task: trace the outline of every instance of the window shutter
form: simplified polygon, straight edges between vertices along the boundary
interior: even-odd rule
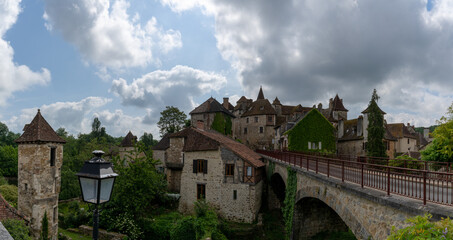
[[[322,149],[322,144],[323,143],[319,142],[319,149]]]
[[[311,142],[308,142],[308,149],[311,149]]]
[[[204,161],[203,172],[205,174],[207,174],[208,166],[208,161],[206,160],[202,160]]]
[[[193,173],[197,173],[197,160],[193,160]]]

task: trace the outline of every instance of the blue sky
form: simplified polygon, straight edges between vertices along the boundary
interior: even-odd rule
[[[299,104],[311,106],[322,102],[324,106],[338,93],[349,110],[349,118],[356,118],[366,106],[375,87],[379,92],[381,108],[388,113],[387,122],[408,122],[417,126],[430,126],[444,114],[453,100],[451,77],[453,73],[453,4],[448,1],[363,1],[359,0],[325,1],[260,1],[162,0],[158,1],[98,0],[93,1],[81,0],[66,1],[56,0],[0,0],[0,91],[0,118],[12,131],[20,132],[40,108],[44,116],[54,128],[64,127],[73,134],[90,132],[93,117],[99,117],[109,134],[122,137],[130,130],[139,137],[145,132],[151,132],[158,138],[157,122],[161,111],[168,105],[176,106],[187,113],[212,95],[221,102],[223,97],[230,97],[232,105],[241,95],[256,99],[259,86],[263,86],[265,96],[272,101],[277,95],[284,104]]]

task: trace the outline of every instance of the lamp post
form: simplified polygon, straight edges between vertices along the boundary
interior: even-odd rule
[[[85,162],[81,170],[77,174],[82,192],[83,201],[90,203],[95,204],[94,216],[93,217],[93,240],[98,240],[99,216],[98,204],[104,203],[110,200],[115,178],[119,175],[114,172],[112,167],[112,163],[105,161],[101,156],[105,153],[100,150],[96,150],[92,153],[96,156],[91,159]]]

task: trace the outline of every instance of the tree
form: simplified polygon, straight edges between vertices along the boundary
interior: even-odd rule
[[[18,167],[18,156],[17,147],[9,146],[11,145],[8,145],[4,146],[0,146],[0,175],[11,177],[17,177]]]
[[[49,239],[48,234],[49,236],[48,230],[48,226],[49,228],[48,223],[47,212],[45,212],[45,213],[42,220],[42,228],[41,233],[40,240],[47,240]]]
[[[426,147],[426,148],[422,153],[423,160],[427,160],[443,162],[449,162],[453,161],[453,102],[447,112],[447,116],[443,116],[437,123],[440,125],[435,128],[433,135],[434,139],[432,143]]]
[[[92,124],[92,132],[94,132],[99,133],[101,130],[100,125],[101,127],[101,123],[99,119],[97,118],[99,117],[95,117]]]
[[[63,138],[67,138],[68,136],[68,132],[64,129],[66,128],[61,127],[56,130],[57,135]]]
[[[177,108],[172,106],[167,106],[165,110],[161,112],[161,116],[159,122],[157,123],[160,130],[161,137],[168,133],[172,133],[180,131],[184,127],[185,123],[187,117],[185,113]]]
[[[367,129],[368,133],[367,142],[367,155],[373,157],[387,157],[386,152],[386,147],[383,142],[385,130],[384,127],[384,118],[382,113],[380,109],[377,104],[379,97],[377,94],[376,89],[374,89],[370,102],[368,106],[368,121],[369,121]]]
[[[32,240],[31,236],[29,234],[29,229],[26,225],[24,221],[25,220],[8,219],[1,221],[4,226],[8,231],[14,240]]]

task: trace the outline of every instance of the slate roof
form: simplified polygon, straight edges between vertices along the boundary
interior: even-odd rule
[[[220,147],[223,147],[233,152],[243,159],[243,160],[248,162],[255,167],[262,167],[266,165],[260,160],[261,156],[246,146],[228,137],[214,131],[196,129],[196,128],[191,127],[185,129],[181,131],[170,135],[169,138],[178,137],[182,137],[186,138],[184,148],[183,146],[183,151],[187,152],[202,151],[212,150],[216,150]]]
[[[264,96],[262,89],[262,87],[260,87],[259,93],[257,97],[257,100],[264,100],[265,99]]]
[[[59,137],[56,133],[52,128],[42,116],[39,109],[36,115],[30,124],[26,124],[23,129],[24,133],[17,139],[14,141],[17,143],[42,143],[46,142],[63,143],[67,143],[63,138]]]
[[[397,138],[401,138],[405,137],[410,138],[417,139],[417,136],[413,134],[411,134],[409,130],[407,128],[403,123],[395,123],[393,124],[387,124],[387,127],[392,135]]]
[[[222,112],[225,114],[230,116],[231,117],[235,118],[235,116],[214,98],[211,97],[203,103],[201,105],[197,107],[189,113],[190,115],[194,114],[207,113],[211,113]]]
[[[120,147],[134,147],[134,145],[137,141],[137,136],[135,136],[130,132],[132,131],[129,131],[125,138],[124,138],[120,144]]]
[[[358,119],[350,119],[352,120],[348,120],[344,121],[344,132],[343,136],[339,139],[337,140],[342,141],[359,140],[364,139],[363,134],[363,129],[362,131],[362,135],[357,135],[357,127]],[[392,135],[387,126],[386,124],[385,126],[384,139],[386,140],[393,141],[397,141],[397,139]]]
[[[363,112],[362,110],[362,114],[368,113],[369,111],[369,105]],[[386,114],[383,110],[379,108],[379,105],[378,108],[381,112],[384,116]]]
[[[272,105],[282,105],[278,98],[279,97],[276,97],[273,102]]]
[[[243,117],[258,115],[276,115],[277,113],[270,103],[267,99],[260,99],[250,104],[250,105],[248,109],[242,116]]]
[[[335,111],[346,111],[346,112],[348,111],[344,106],[341,100],[338,95],[339,94],[337,94],[334,99],[332,105],[332,110]]]
[[[170,134],[166,133],[168,134],[165,134],[159,142],[154,146],[153,147],[152,149],[155,150],[165,150],[169,148],[170,144],[170,140],[169,136]]]

